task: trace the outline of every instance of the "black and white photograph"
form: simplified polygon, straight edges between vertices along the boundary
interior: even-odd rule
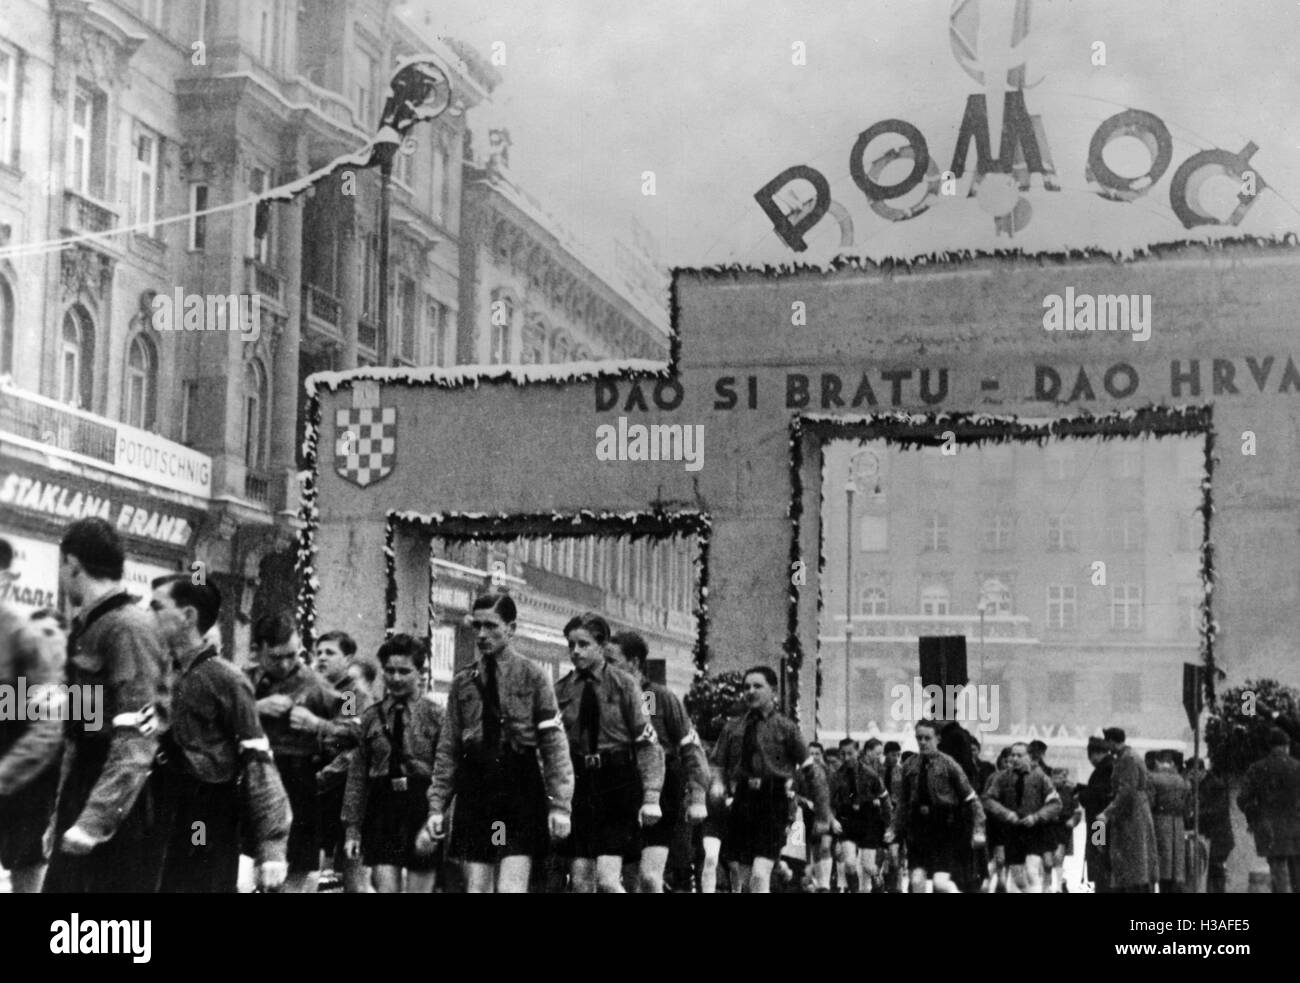
[[[1300,304],[1300,5],[1273,0],[663,0],[3,0],[0,4],[0,895],[36,917],[32,951],[147,964],[179,918],[248,918],[249,905],[342,905],[347,919],[425,919],[464,902],[314,902],[180,899],[199,894],[1031,894],[1131,896],[966,910],[970,942],[1014,914],[1036,933],[1089,925],[1081,966],[1167,955],[1230,967],[1271,950],[1275,901],[1190,896],[1300,894],[1300,348],[1292,334]],[[912,901],[829,902],[838,917],[904,927]],[[129,920],[99,901],[133,894]]]

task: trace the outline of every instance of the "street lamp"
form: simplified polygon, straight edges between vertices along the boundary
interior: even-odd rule
[[[845,604],[846,622],[845,626],[844,687],[845,737],[851,739],[851,683],[853,596],[854,510],[853,505],[855,491],[868,479],[875,479],[874,493],[879,495],[880,487],[878,479],[880,462],[879,457],[874,451],[864,448],[852,455],[848,463],[848,476],[845,487],[847,504],[846,517],[846,593]]]

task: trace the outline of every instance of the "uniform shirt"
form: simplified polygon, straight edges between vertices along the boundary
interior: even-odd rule
[[[329,723],[340,714],[343,703],[343,696],[331,687],[313,670],[299,661],[295,663],[293,671],[282,679],[275,679],[259,667],[251,668],[248,673],[257,701],[272,695],[286,695],[291,697],[295,706],[302,706]],[[291,730],[290,712],[280,716],[262,715],[261,722],[275,755],[290,757],[314,757],[326,751],[323,741],[333,738],[335,731],[357,726],[355,720],[340,721],[338,726],[323,728],[320,732]]]
[[[170,739],[175,750],[180,753],[183,770],[198,781],[211,784],[227,784],[235,782],[239,775],[242,747],[267,745],[255,704],[252,688],[247,678],[210,646],[176,659],[177,669],[172,691]]]
[[[664,780],[664,754],[654,727],[648,718],[639,683],[633,676],[603,659],[592,671],[600,712],[596,752],[635,751],[645,804],[657,804]],[[580,729],[581,699],[586,683],[577,670],[572,670],[556,683],[555,693],[572,755],[579,756],[589,753],[586,736]]]
[[[708,761],[692,723],[680,699],[665,686],[644,679],[641,684],[643,702],[659,742],[664,751],[666,765],[672,759],[680,760],[686,774],[687,805],[704,804],[709,784]]]
[[[981,802],[989,816],[1005,823],[1013,823],[1018,819],[1034,815],[1039,823],[1049,822],[1060,817],[1062,810],[1062,800],[1051,780],[1042,770],[1032,767],[1027,773],[1021,773],[1011,769],[995,773],[990,779]],[[1017,803],[1017,789],[1018,777],[1023,774],[1024,780],[1023,794]]]
[[[332,759],[318,774],[318,788],[323,793],[340,789],[345,785],[350,764],[356,748],[360,740],[360,722],[367,708],[375,702],[370,689],[360,683],[350,675],[346,675],[335,687],[343,699],[340,715],[334,720],[328,722],[327,729],[322,733],[321,742],[326,755],[333,755]]]
[[[954,759],[941,752],[936,752],[928,758],[927,785],[931,806],[952,808],[965,807],[971,816],[975,835],[980,835],[984,832],[985,815],[978,796],[974,792],[965,773]],[[925,755],[918,753],[903,763],[898,808],[894,813],[893,826],[895,838],[905,837],[914,808],[918,803],[920,768]]]
[[[29,702],[36,687],[48,687],[49,699],[42,702],[52,710],[67,700],[56,687],[61,680],[66,656],[60,635],[47,635],[12,605],[0,601],[0,685],[17,687],[19,679],[25,680]],[[63,741],[63,727],[61,713],[50,712],[35,720],[0,720],[0,797],[17,793],[58,760]]]
[[[796,771],[811,762],[808,748],[796,724],[771,706],[766,711],[752,710],[741,716],[728,720],[714,749],[713,762],[732,795],[740,783],[751,777],[785,781],[793,779]],[[742,752],[747,724],[752,718],[757,720],[755,734],[756,752],[754,761],[744,761]]]
[[[430,701],[414,695],[404,702],[401,761],[396,768],[391,767],[392,743],[396,740],[395,709],[398,701],[392,695],[366,709],[360,721],[360,743],[351,755],[341,819],[345,826],[359,827],[364,821],[370,780],[386,781],[393,774],[424,779],[431,777],[444,720],[444,710]]]
[[[570,813],[575,779],[567,741],[551,682],[542,669],[507,648],[497,657],[496,677],[502,722],[502,739],[516,752],[540,750],[544,781],[551,809]],[[481,750],[483,738],[483,706],[478,684],[487,682],[481,659],[454,675],[448,694],[446,714],[437,749],[434,771],[428,794],[431,814],[442,814],[456,787],[455,779],[464,753]]]
[[[887,826],[890,820],[890,800],[881,776],[864,761],[860,759],[852,765],[846,763],[836,770],[831,779],[831,803],[836,816],[841,820],[864,816],[868,810],[879,809]]]

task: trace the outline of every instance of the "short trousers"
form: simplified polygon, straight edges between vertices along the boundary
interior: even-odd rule
[[[427,822],[428,812],[427,792],[430,783],[428,778],[409,777],[406,791],[394,791],[390,779],[370,779],[361,837],[361,848],[364,864],[368,866],[387,865],[421,872],[436,869],[438,862],[437,852],[422,856],[415,851],[415,841]]]
[[[321,832],[321,804],[318,796],[315,763],[309,756],[275,755],[275,763],[281,777],[292,812],[292,819],[286,857],[290,873],[311,873],[320,869]]]
[[[42,844],[44,834],[53,816],[61,768],[56,764],[51,764],[30,783],[12,795],[0,797],[0,865],[7,870],[40,865],[48,859]]]
[[[1023,828],[1019,827],[1004,827],[1002,834],[1002,844],[1005,850],[1005,860],[1008,865],[1020,865],[1025,863],[1027,856],[1034,855],[1041,856],[1052,852],[1057,845],[1055,831],[1050,827],[1036,827]]]
[[[237,783],[209,784],[170,770],[162,772],[155,770],[162,792],[169,798],[172,827],[162,873],[160,893],[236,893],[239,867],[240,798]],[[195,831],[202,828],[204,835],[196,838]]]
[[[592,859],[602,856],[625,857],[634,850],[639,832],[638,819],[642,796],[640,778],[635,762],[629,757],[603,758],[599,768],[586,768],[581,758],[574,761],[575,779],[571,835],[557,847],[561,857]]]
[[[320,815],[320,838],[323,850],[334,857],[334,870],[342,869],[343,856],[342,849],[346,831],[341,818],[345,785],[339,785],[322,792],[318,792],[318,807]]]
[[[526,856],[536,860],[546,856],[550,845],[547,824],[549,808],[539,761],[535,749],[520,751],[508,750],[496,759],[483,759],[476,755],[463,756],[457,771],[448,853],[452,857],[466,862],[493,864],[508,856]]]
[[[957,841],[963,834],[963,825],[954,811],[938,808],[928,817],[913,816],[907,839],[907,853],[910,869],[922,869],[929,873],[942,872],[950,874],[960,873],[962,851]]]
[[[754,790],[742,781],[731,806],[725,842],[729,859],[744,864],[750,864],[758,857],[776,860],[785,844],[790,816],[790,805],[783,781],[764,779],[759,789]]]

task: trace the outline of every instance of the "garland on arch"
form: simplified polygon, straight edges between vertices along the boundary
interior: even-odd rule
[[[421,513],[409,510],[389,510],[386,524],[386,619],[390,628],[396,621],[397,573],[393,544],[397,526],[406,525],[438,538],[462,542],[491,542],[508,541],[527,536],[596,537],[638,539],[663,539],[676,535],[695,535],[699,552],[695,560],[698,576],[694,661],[697,679],[708,672],[709,656],[707,632],[709,616],[709,585],[708,578],[712,523],[708,514],[697,510],[672,510],[657,508],[649,512],[600,512],[583,508],[574,513],[550,512],[528,513]]]

